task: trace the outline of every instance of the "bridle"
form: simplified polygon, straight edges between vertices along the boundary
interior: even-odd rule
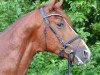
[[[67,41],[63,41],[62,37],[61,37],[51,25],[48,19],[49,17],[54,16],[59,16],[63,18],[63,16],[59,14],[51,14],[47,15],[45,12],[44,7],[43,7],[41,8],[40,9],[40,14],[42,15],[44,24],[44,28],[45,40],[46,49],[47,49],[46,36],[46,25],[48,25],[48,26],[55,35],[58,40],[61,44],[62,46],[61,50],[59,54],[60,57],[64,57],[64,53],[66,48],[73,42],[78,39],[82,39],[81,38],[78,34],[74,37]],[[74,59],[75,54],[75,50],[79,47],[80,42],[78,43],[76,48],[74,48],[74,51],[69,52],[68,55],[68,75],[72,74],[71,73],[71,67],[72,63],[71,65],[72,61],[70,60],[70,56],[72,53]]]
[[[40,8],[40,14],[42,15],[44,24],[44,28],[45,40],[46,50],[47,48],[46,35],[46,25],[48,25],[48,26],[55,35],[58,40],[61,44],[62,46],[61,50],[59,54],[59,57],[64,57],[64,53],[66,48],[73,42],[78,39],[80,39],[82,38],[78,35],[77,35],[69,40],[67,41],[63,41],[63,40],[53,27],[51,26],[49,21],[48,18],[52,16],[57,16],[64,17],[62,15],[58,14],[51,14],[47,15],[45,12],[44,7]],[[78,43],[76,48],[74,48],[74,51],[68,53],[68,75],[72,74],[71,73],[71,69],[72,61],[70,59],[70,55],[73,54],[73,59],[75,55],[75,50],[78,49],[80,42]]]

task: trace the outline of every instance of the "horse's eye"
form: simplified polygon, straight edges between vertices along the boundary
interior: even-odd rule
[[[60,28],[64,27],[64,24],[63,23],[59,23],[58,22],[57,27]]]

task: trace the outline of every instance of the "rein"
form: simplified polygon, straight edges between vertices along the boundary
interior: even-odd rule
[[[45,12],[44,7],[40,8],[40,14],[42,15],[44,24],[44,28],[45,40],[46,50],[47,48],[46,35],[46,28],[47,24],[48,26],[55,35],[58,40],[61,44],[62,45],[61,50],[58,56],[60,57],[64,57],[64,53],[66,48],[73,42],[78,39],[80,39],[82,38],[78,35],[74,36],[74,37],[67,41],[63,41],[62,37],[61,37],[51,25],[48,19],[49,17],[54,16],[59,16],[63,18],[63,16],[59,14],[51,14],[47,15]],[[80,43],[80,41],[74,49],[74,51],[69,52],[68,55],[68,75],[72,75],[71,74],[72,60],[71,62],[70,57],[72,54],[74,59],[75,54],[75,50],[78,49]]]

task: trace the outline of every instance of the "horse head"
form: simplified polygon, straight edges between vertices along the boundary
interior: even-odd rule
[[[69,59],[78,65],[87,63],[90,59],[91,53],[87,45],[86,44],[78,34],[73,30],[69,17],[62,11],[61,7],[63,3],[63,0],[61,0],[58,2],[55,1],[57,0],[50,0],[50,3],[47,4],[40,7],[29,13],[25,16],[20,19],[14,23],[8,28],[5,31],[0,34],[0,67],[1,65],[0,71],[0,75],[25,75],[27,69],[31,61],[33,56],[38,52],[43,51],[48,51],[56,54],[65,58]]]
[[[80,64],[84,64],[90,60],[91,53],[87,45],[86,44],[78,34],[73,30],[69,17],[62,11],[61,7],[63,3],[63,0],[60,0],[60,2],[56,2],[55,0],[51,0],[50,3],[39,8],[38,9],[39,16],[38,14],[39,18],[40,16],[40,21],[38,22],[38,26],[40,26],[38,30],[38,39],[39,45],[40,43],[43,49],[44,50],[54,53],[62,55],[64,57],[68,58],[69,53],[70,55],[70,60],[72,60],[75,64],[80,65]],[[73,53],[74,53],[74,55],[70,54]]]

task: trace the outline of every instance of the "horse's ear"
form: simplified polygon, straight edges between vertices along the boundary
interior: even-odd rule
[[[55,5],[56,1],[57,0],[50,0],[50,3],[48,5],[48,9],[51,10],[52,10]]]
[[[63,0],[61,0],[55,4],[55,8],[60,8],[62,6],[63,2]]]

